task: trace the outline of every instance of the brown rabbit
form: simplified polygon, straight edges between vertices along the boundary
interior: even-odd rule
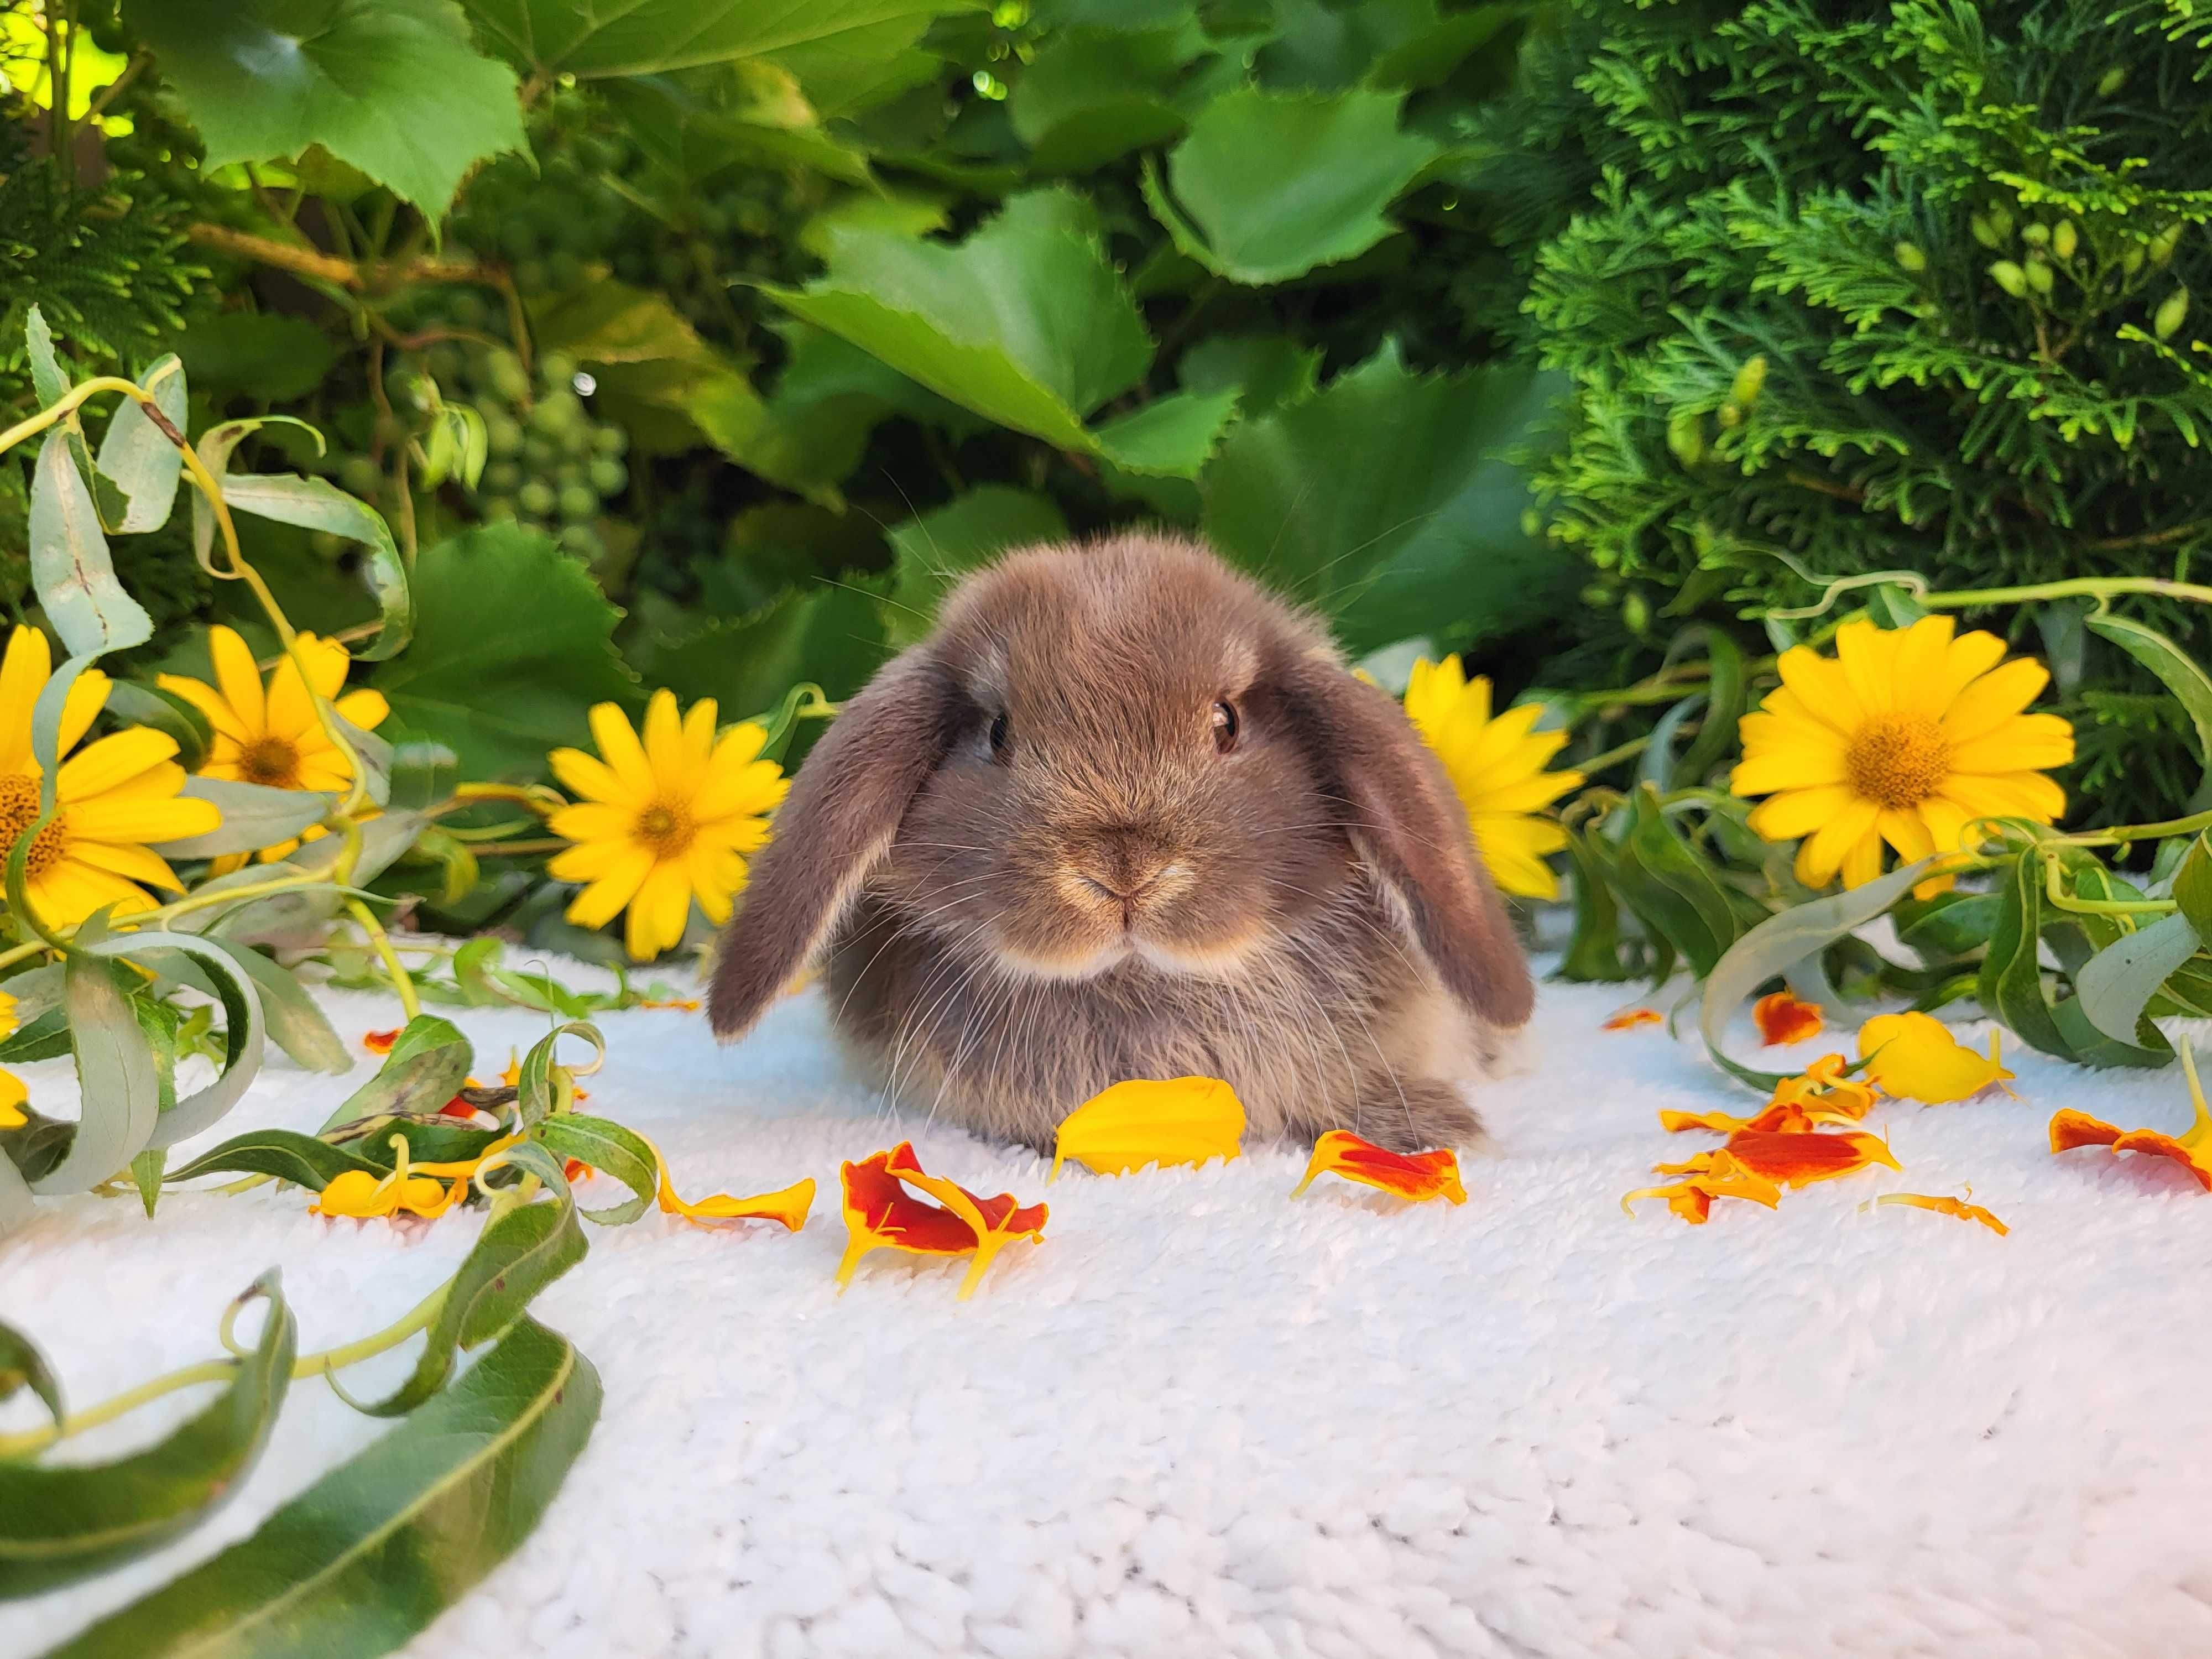
[[[1256,1134],[1306,1136],[1342,1127],[1399,1150],[1471,1141],[1481,1132],[1461,1091],[1498,1035],[1527,1021],[1534,994],[1526,961],[1443,772],[1392,699],[1352,676],[1322,629],[1189,541],[1130,534],[1084,547],[1022,550],[967,580],[948,600],[935,634],[889,664],[834,724],[800,770],[721,945],[709,1006],[718,1035],[740,1036],[797,970],[826,948],[830,1001],[842,1032],[882,1062],[892,1083],[976,1132],[1048,1149],[1060,1118],[1100,1090],[1125,1079],[1216,1075],[1233,1085]]]

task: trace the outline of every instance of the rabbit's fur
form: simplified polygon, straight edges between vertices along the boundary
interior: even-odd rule
[[[961,585],[931,637],[890,662],[836,720],[800,770],[721,945],[709,1006],[719,1035],[740,1036],[799,967],[825,952],[830,1003],[842,1033],[878,1060],[902,1096],[988,1135],[1048,1148],[1060,1119],[1097,1091],[1124,1079],[1217,1075],[1236,1088],[1255,1134],[1309,1137],[1340,1127],[1400,1150],[1474,1141],[1480,1127],[1462,1092],[1500,1036],[1528,1020],[1534,993],[1523,954],[1442,769],[1391,698],[1352,677],[1322,629],[1191,542],[1143,534],[1015,553]]]

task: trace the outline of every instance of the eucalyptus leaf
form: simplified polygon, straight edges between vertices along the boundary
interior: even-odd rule
[[[94,501],[70,453],[67,434],[59,428],[50,430],[40,449],[32,486],[28,525],[31,577],[40,603],[71,656],[90,656],[136,647],[152,636],[152,617],[119,585]]]
[[[226,1023],[226,1058],[218,1077],[205,1087],[176,1102],[174,1108],[164,1113],[143,1146],[162,1149],[208,1129],[229,1111],[259,1071],[265,1040],[260,1000],[235,954],[221,942],[163,930],[145,930],[117,936],[87,946],[94,957],[126,959],[142,954],[156,958],[171,951],[197,963],[222,1004]]]
[[[116,964],[90,953],[72,955],[66,963],[64,1004],[72,1036],[82,1103],[80,1123],[60,1164],[30,1186],[40,1196],[86,1191],[113,1175],[149,1145],[155,1134],[160,1104],[160,1084],[153,1049],[131,1006],[131,979]]]
[[[48,1008],[0,1040],[0,1065],[14,1065],[62,1057],[71,1051],[66,1011],[58,1006]]]
[[[604,1225],[623,1225],[634,1222],[658,1196],[659,1162],[649,1146],[633,1131],[611,1121],[571,1112],[543,1119],[532,1133],[554,1153],[564,1158],[574,1158],[625,1183],[632,1191],[632,1198],[610,1208],[580,1211],[585,1218]]]
[[[312,994],[302,986],[294,972],[257,949],[243,945],[234,947],[234,961],[258,990],[268,1036],[290,1060],[306,1070],[341,1075],[352,1069],[353,1055]]]
[[[145,1554],[201,1522],[239,1487],[260,1455],[288,1390],[296,1352],[296,1326],[272,1269],[240,1297],[265,1300],[265,1318],[255,1346],[239,1363],[220,1395],[152,1447],[112,1462],[85,1467],[0,1462],[0,1599],[26,1595],[76,1581],[119,1562]]]
[[[2212,939],[2212,838],[2202,833],[2190,841],[2187,850],[2172,878],[2172,896],[2201,939]]]
[[[97,458],[98,472],[112,483],[129,504],[115,531],[123,533],[143,533],[161,528],[172,513],[183,467],[183,450],[149,416],[137,399],[125,398],[112,416]],[[185,427],[187,398],[185,371],[176,355],[161,356],[139,379],[138,385],[154,397],[156,410],[180,437]]]
[[[186,700],[164,690],[130,680],[111,680],[105,712],[128,723],[152,727],[172,738],[178,744],[177,763],[188,773],[196,772],[206,758],[213,741],[213,729],[204,712]]]
[[[522,1123],[536,1126],[550,1114],[565,1110],[573,1097],[573,1070],[558,1062],[557,1051],[561,1038],[572,1036],[591,1044],[599,1060],[604,1060],[606,1043],[598,1027],[584,1020],[569,1020],[559,1025],[535,1042],[520,1062],[519,1079],[519,1109]]]
[[[561,1161],[527,1140],[508,1149],[508,1162],[542,1181],[550,1197],[514,1206],[488,1222],[454,1277],[409,1380],[382,1401],[356,1406],[371,1416],[398,1416],[413,1410],[444,1386],[460,1350],[475,1347],[512,1326],[539,1292],[582,1259],[587,1249]]]
[[[2098,1030],[2118,1042],[2134,1046],[2145,1009],[2170,976],[2199,951],[2201,939],[2188,915],[2178,912],[2161,917],[2098,952],[2073,975],[2083,1016]]]
[[[2037,953],[2042,933],[2043,863],[2039,851],[2030,846],[2014,858],[1997,890],[1997,917],[1978,977],[1978,994],[1985,1009],[2034,1048],[2066,1059],[2077,1058],[2075,1047],[2057,1024]]]
[[[2212,793],[2212,677],[2166,635],[2130,618],[2106,613],[2089,616],[2083,624],[2090,630],[2117,645],[2151,672],[2172,693],[2190,718],[2195,733],[2197,751],[2205,770],[2197,794],[2201,797]]]
[[[52,1423],[58,1427],[66,1415],[59,1382],[43,1355],[28,1337],[4,1322],[0,1322],[0,1401],[4,1401],[27,1386],[45,1406]]]
[[[1729,1058],[1723,1045],[1729,1022],[1765,981],[1785,974],[1801,962],[1882,915],[1925,878],[1934,859],[1910,864],[1861,887],[1788,908],[1751,928],[1732,945],[1706,978],[1699,1013],[1699,1028],[1710,1054],[1726,1071],[1757,1089],[1771,1091],[1785,1074],[1755,1071]]]
[[[380,611],[380,629],[369,641],[351,648],[352,654],[363,661],[381,661],[397,655],[409,643],[414,627],[413,601],[408,573],[387,523],[377,511],[322,478],[291,474],[264,475],[216,473],[226,504],[234,514],[245,513],[306,529],[332,534],[361,544],[367,553],[362,566],[363,579]],[[195,548],[204,563],[210,554],[215,527],[210,514],[195,514]]]
[[[435,1112],[450,1100],[466,1081],[475,1055],[468,1039],[450,1022],[435,1015],[418,1015],[404,1027],[377,1073],[337,1109],[321,1127],[325,1131],[361,1118],[391,1113]]]
[[[459,1382],[274,1513],[253,1534],[88,1629],[46,1659],[188,1659],[217,1651],[235,1659],[275,1659],[311,1654],[317,1659],[373,1659],[401,1647],[504,1560],[537,1526],[592,1431],[602,1395],[597,1371],[566,1340],[526,1318]]]
[[[259,1174],[288,1182],[319,1193],[336,1176],[351,1170],[381,1176],[383,1168],[349,1148],[295,1131],[262,1127],[232,1138],[164,1174],[165,1184],[174,1184],[211,1174]]]
[[[302,831],[323,822],[337,805],[336,796],[320,792],[280,788],[230,780],[197,776],[188,778],[179,793],[185,797],[211,801],[223,815],[216,830],[157,845],[155,850],[170,858],[193,859],[252,852],[296,839]]]

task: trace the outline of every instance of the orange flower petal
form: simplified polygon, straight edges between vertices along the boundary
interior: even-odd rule
[[[1306,1172],[1290,1196],[1297,1197],[1322,1173],[1330,1173],[1419,1202],[1443,1196],[1455,1205],[1463,1204],[1466,1197],[1455,1153],[1448,1148],[1408,1155],[1392,1152],[1346,1131],[1332,1130],[1318,1138]]]
[[[742,1199],[721,1193],[695,1201],[684,1201],[672,1191],[664,1163],[660,1177],[659,1206],[664,1212],[677,1214],[695,1224],[751,1219],[775,1220],[794,1233],[803,1228],[815,1195],[816,1183],[810,1176],[777,1191]]]
[[[1785,989],[1760,998],[1753,1004],[1753,1017],[1765,1046],[1796,1043],[1816,1036],[1826,1027],[1821,1006],[1800,1000]]]
[[[1744,1170],[1786,1187],[1795,1188],[1847,1175],[1876,1163],[1900,1170],[1886,1143],[1873,1134],[1857,1131],[1838,1134],[1747,1130],[1731,1135],[1723,1150]]]
[[[1986,1208],[1971,1204],[1957,1198],[1905,1193],[1883,1194],[1874,1200],[1876,1205],[1899,1204],[1924,1209],[1981,1223],[2001,1236],[2008,1234],[2008,1227]]]
[[[371,1053],[388,1055],[401,1034],[399,1028],[384,1030],[372,1030],[365,1033],[362,1040],[363,1047]]]
[[[1638,1006],[1618,1013],[1603,1022],[1601,1030],[1610,1031],[1627,1030],[1640,1026],[1662,1024],[1664,1017],[1656,1010]]]
[[[2072,1109],[2063,1109],[2054,1114],[2049,1126],[2050,1146],[2054,1154],[2089,1146],[2112,1146],[2124,1133],[2119,1128]]]
[[[1023,1207],[1011,1193],[984,1198],[921,1170],[909,1141],[841,1168],[844,1213],[850,1239],[836,1277],[841,1288],[848,1284],[860,1259],[872,1249],[888,1247],[915,1254],[975,1255],[958,1296],[969,1297],[998,1250],[1014,1237],[1040,1238],[1049,1212],[1043,1203]],[[943,1207],[924,1202],[904,1190],[910,1184],[939,1200]]]
[[[1639,1189],[1626,1194],[1622,1201],[1624,1209],[1632,1213],[1632,1204],[1638,1200],[1650,1197],[1664,1198],[1673,1212],[1691,1224],[1704,1224],[1709,1218],[1713,1194],[1704,1187],[1690,1181],[1665,1186]]]
[[[2182,1141],[2163,1133],[2140,1128],[2123,1133],[2111,1143],[2113,1152],[2134,1152],[2166,1157],[2182,1164],[2207,1191],[2212,1191],[2212,1167]]]

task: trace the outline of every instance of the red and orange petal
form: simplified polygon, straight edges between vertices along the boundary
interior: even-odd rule
[[[2144,1129],[2124,1131],[2087,1115],[2069,1109],[2055,1113],[2049,1129],[2051,1151],[2056,1153],[2091,1146],[2107,1146],[2115,1152],[2133,1152],[2167,1158],[2182,1164],[2206,1190],[2212,1191],[2212,1162],[2180,1139],[2160,1133]]]
[[[1747,1131],[1785,1133],[1811,1133],[1818,1123],[1832,1115],[1811,1111],[1796,1103],[1777,1101],[1752,1118],[1742,1118],[1719,1112],[1698,1114],[1662,1109],[1658,1114],[1662,1128],[1672,1133],[1701,1128],[1726,1135]]]
[[[1663,1017],[1658,1011],[1647,1007],[1636,1007],[1617,1013],[1602,1023],[1601,1030],[1611,1031],[1627,1030],[1641,1026],[1663,1024]]]
[[[1011,1193],[985,1198],[921,1170],[909,1141],[841,1168],[844,1213],[850,1239],[836,1277],[841,1288],[848,1285],[860,1258],[877,1248],[891,1248],[915,1254],[975,1256],[958,1297],[969,1297],[998,1249],[1013,1237],[1040,1238],[1049,1212],[1046,1204],[1022,1206]],[[939,1201],[935,1205],[924,1202],[905,1189],[912,1185]]]
[[[401,1034],[399,1028],[382,1030],[372,1030],[364,1034],[362,1039],[362,1046],[369,1052],[379,1054],[389,1054]]]
[[[1876,1205],[1903,1205],[1928,1210],[1979,1223],[2001,1236],[2008,1235],[2009,1228],[1990,1210],[1954,1197],[1905,1193],[1883,1194],[1874,1200]]]
[[[1467,1199],[1455,1152],[1446,1148],[1411,1154],[1394,1153],[1346,1131],[1332,1130],[1318,1138],[1305,1174],[1290,1196],[1299,1196],[1320,1174],[1329,1173],[1415,1201],[1426,1201],[1441,1196],[1457,1206]]]
[[[1738,1165],[1726,1151],[1715,1151],[1678,1168],[1686,1178],[1667,1185],[1638,1189],[1623,1196],[1623,1211],[1632,1215],[1634,1202],[1652,1196],[1665,1200],[1673,1213],[1692,1224],[1703,1224],[1709,1218],[1714,1197],[1737,1197],[1772,1209],[1778,1206],[1781,1189],[1772,1182]]]
[[[1753,1005],[1753,1015],[1765,1046],[1788,1045],[1811,1039],[1826,1028],[1821,1006],[1800,1000],[1785,989],[1760,998]]]
[[[1796,1188],[1850,1174],[1877,1163],[1901,1170],[1887,1144],[1879,1137],[1861,1131],[1834,1134],[1782,1132],[1748,1129],[1731,1134],[1723,1149],[1741,1169],[1786,1187]]]

